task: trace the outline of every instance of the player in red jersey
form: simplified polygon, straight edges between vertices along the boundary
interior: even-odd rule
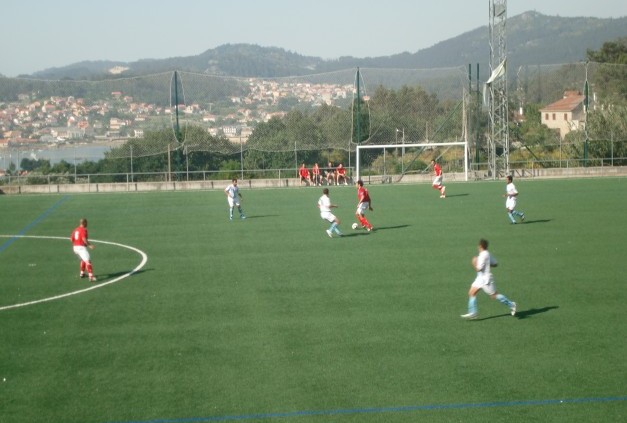
[[[80,266],[80,277],[84,278],[87,272],[90,282],[94,282],[97,280],[94,276],[90,256],[88,249],[93,249],[94,247],[89,241],[87,227],[88,224],[87,219],[81,217],[79,226],[72,231],[71,238],[74,253],[81,259]]]
[[[442,183],[443,177],[442,171],[440,165],[435,162],[435,160],[431,160],[431,165],[433,166],[434,174],[433,185],[432,183],[433,188],[440,191],[440,198],[446,198],[445,192],[446,188]]]
[[[347,183],[346,170],[341,163],[337,166],[336,171],[336,182],[338,186],[340,184],[340,180],[343,180],[344,184],[344,185],[348,185]]]
[[[368,191],[363,185],[363,181],[358,179],[357,184],[357,190],[358,202],[357,209],[355,215],[361,224],[362,227],[366,228],[368,232],[372,231],[373,227],[365,217],[365,211],[368,210],[372,211],[371,202]]]
[[[321,179],[321,172],[318,163],[315,163],[312,169],[312,179],[316,186],[318,186],[322,184]]]
[[[304,181],[306,185],[307,186],[311,185],[310,173],[308,169],[306,168],[304,162],[299,169],[299,173],[301,185]]]

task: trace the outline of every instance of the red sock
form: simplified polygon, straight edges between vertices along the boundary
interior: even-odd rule
[[[80,264],[80,271],[83,272],[86,270],[86,266],[87,267],[85,262],[83,261],[81,261]]]
[[[91,275],[93,274],[93,270],[92,265],[90,262],[87,262],[87,272]]]

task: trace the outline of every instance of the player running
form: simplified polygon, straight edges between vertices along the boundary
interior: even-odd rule
[[[237,185],[237,178],[233,178],[231,184],[225,188],[225,194],[226,194],[229,206],[229,219],[233,221],[233,210],[235,206],[237,206],[241,219],[246,219],[240,204],[240,200],[242,196]]]
[[[93,269],[90,256],[88,249],[94,249],[94,246],[89,241],[87,228],[88,224],[87,219],[81,218],[78,227],[73,230],[70,238],[73,245],[73,251],[80,259],[80,278],[84,278],[86,275],[86,271],[91,282],[96,282],[97,280],[93,274]]]
[[[513,178],[510,174],[506,178],[507,183],[506,188],[506,194],[502,195],[506,198],[506,209],[510,220],[512,224],[516,224],[515,216],[519,216],[521,221],[524,222],[525,218],[524,212],[516,211],[515,209],[517,201],[518,192],[513,182]]]
[[[434,160],[431,160],[431,164],[433,168],[434,173],[434,177],[432,185],[434,189],[440,190],[440,198],[446,198],[445,191],[446,187],[442,185],[443,177],[441,166]]]
[[[468,293],[469,297],[468,304],[468,313],[460,316],[464,319],[471,320],[476,318],[478,314],[477,304],[477,300],[476,296],[480,289],[482,290],[493,299],[497,300],[509,308],[512,316],[515,316],[517,309],[517,304],[509,299],[505,296],[497,292],[493,276],[491,272],[491,267],[497,267],[497,260],[488,252],[488,241],[484,239],[480,239],[478,246],[479,255],[472,258],[472,264],[473,268],[477,273],[476,277],[471,286]]]
[[[369,232],[373,230],[373,227],[365,217],[365,211],[367,210],[374,211],[370,204],[372,203],[367,189],[363,185],[363,181],[358,179],[357,184],[357,192],[358,202],[357,209],[355,215],[361,224],[361,227],[365,228]]]
[[[340,221],[331,211],[332,208],[337,208],[338,206],[331,203],[329,196],[329,189],[324,187],[323,191],[323,195],[319,199],[317,205],[320,210],[320,215],[322,219],[332,223],[328,230],[326,230],[327,235],[331,238],[333,238],[333,233],[335,233],[339,236],[343,235],[338,228]]]

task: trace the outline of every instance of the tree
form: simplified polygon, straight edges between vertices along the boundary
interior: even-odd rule
[[[595,76],[594,81],[596,84],[595,88],[599,93],[604,104],[618,104],[627,105],[627,36],[612,42],[605,42],[599,51],[587,50],[587,57],[591,61],[600,63]]]

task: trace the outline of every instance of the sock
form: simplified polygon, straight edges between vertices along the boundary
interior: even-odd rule
[[[80,269],[81,273],[84,273],[85,269],[86,271],[87,266],[85,262],[83,261],[81,261],[80,264]]]
[[[229,210],[229,217],[232,218],[233,216],[233,207],[230,207]]]
[[[241,207],[238,207],[238,210],[240,214],[240,216],[243,216],[243,211]]]
[[[334,224],[333,222],[329,229],[332,232],[336,232],[337,230],[337,225],[334,221]]]
[[[371,228],[372,226],[369,222],[364,216],[363,218],[363,225],[367,227],[367,228]]]
[[[90,276],[93,276],[93,270],[91,262],[87,262],[87,271]]]
[[[513,215],[513,212],[508,212],[508,216],[511,222],[512,223],[516,223]]]
[[[367,226],[367,222],[365,218],[366,217],[358,216],[358,219],[361,224],[361,226]]]
[[[513,213],[518,216],[521,217],[525,214],[524,213],[519,211],[514,211]]]
[[[476,297],[469,297],[468,306],[468,313],[471,314],[476,314],[477,312],[477,301]]]
[[[512,303],[507,297],[501,294],[497,294],[496,299],[497,300],[508,307],[509,308],[511,308],[513,304]]]

